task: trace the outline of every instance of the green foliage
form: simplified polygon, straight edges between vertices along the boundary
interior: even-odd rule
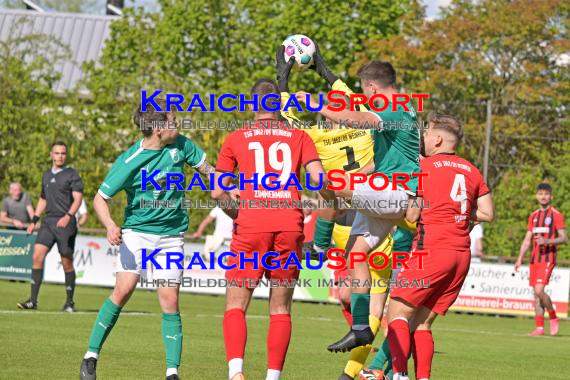
[[[430,93],[430,99],[425,103],[427,111],[437,111],[455,115],[464,123],[465,137],[460,153],[482,169],[484,153],[486,114],[486,100],[491,99],[493,128],[490,150],[488,183],[494,194],[498,220],[486,227],[486,253],[492,255],[516,255],[525,233],[526,218],[537,205],[533,195],[536,185],[543,180],[550,180],[558,195],[553,205],[567,215],[570,211],[570,203],[564,194],[568,194],[568,171],[563,163],[569,160],[570,126],[566,115],[570,93],[568,63],[561,65],[561,59],[570,47],[567,35],[569,7],[567,2],[557,1],[523,0],[519,1],[495,0],[473,1],[457,0],[444,12],[441,19],[419,24],[413,19],[406,18],[403,33],[384,39],[371,39],[366,43],[367,49],[351,67],[351,73],[370,59],[381,56],[392,62],[397,70],[401,87],[407,92]],[[561,257],[570,259],[570,247],[562,246]]]
[[[536,206],[534,191],[536,184],[546,178],[555,188],[554,206],[570,216],[570,168],[565,163],[570,160],[570,127],[566,116],[569,100],[569,72],[559,59],[570,47],[567,36],[570,5],[565,1],[518,0],[454,1],[439,20],[425,22],[423,7],[415,0],[371,0],[347,2],[309,0],[302,2],[268,2],[260,0],[190,1],[163,1],[159,13],[151,13],[141,8],[126,8],[124,16],[113,23],[99,65],[87,64],[85,85],[93,95],[87,102],[70,93],[56,98],[50,90],[58,78],[53,67],[66,57],[58,43],[45,36],[34,35],[22,37],[13,30],[10,40],[0,43],[0,134],[0,187],[5,190],[9,181],[20,180],[37,201],[39,194],[41,173],[49,167],[49,144],[58,137],[70,143],[70,164],[79,170],[84,180],[88,207],[110,165],[120,153],[142,136],[130,119],[140,100],[140,90],[181,93],[188,99],[194,94],[248,93],[255,79],[274,76],[275,51],[285,37],[295,33],[307,34],[317,42],[330,67],[353,87],[357,84],[355,73],[364,62],[378,58],[392,61],[398,72],[398,79],[403,91],[431,93],[425,109],[443,111],[457,115],[465,126],[465,139],[460,153],[482,169],[487,98],[493,101],[493,130],[490,153],[489,182],[495,198],[498,219],[486,228],[486,252],[492,255],[512,255],[517,253],[528,215]],[[215,163],[219,149],[227,133],[220,131],[183,131],[205,150],[211,163]],[[327,84],[313,72],[292,73],[290,91],[324,92]],[[177,117],[197,120],[243,120],[252,118],[251,113],[182,113]],[[114,219],[121,222],[124,197],[120,196],[112,209]],[[195,228],[205,214],[205,210],[192,212],[191,229]],[[208,199],[208,192],[196,192],[186,195],[196,199]],[[561,258],[570,258],[570,244],[561,247]],[[81,1],[70,0],[64,4],[88,4],[89,0]],[[95,218],[91,218],[88,227],[100,227]]]
[[[142,9],[125,9],[125,16],[113,23],[110,37],[107,41],[99,68],[89,64],[87,86],[93,95],[93,104],[87,106],[90,113],[102,118],[98,125],[105,139],[115,142],[116,151],[109,155],[97,155],[103,160],[110,163],[123,150],[140,137],[140,133],[129,119],[140,101],[140,90],[152,91],[159,89],[166,93],[179,93],[185,95],[187,107],[193,93],[200,93],[205,100],[208,93],[248,93],[255,80],[264,77],[275,78],[275,52],[282,41],[290,34],[305,34],[317,41],[331,67],[339,74],[345,75],[356,54],[364,50],[363,43],[368,38],[382,38],[398,32],[400,16],[404,14],[411,1],[371,0],[361,1],[355,6],[330,0],[283,3],[258,0],[228,0],[224,1],[160,1],[161,13],[149,13]],[[205,150],[211,163],[215,163],[221,145],[227,134],[223,131],[182,131]],[[311,71],[302,74],[292,73],[290,90],[326,91],[326,83]],[[252,114],[215,112],[211,113],[180,113],[177,118],[190,118],[194,120],[245,120],[254,118]],[[194,230],[206,211],[192,211],[190,230]],[[196,191],[186,195],[196,199],[208,199],[209,193]],[[118,129],[125,133],[119,136]]]

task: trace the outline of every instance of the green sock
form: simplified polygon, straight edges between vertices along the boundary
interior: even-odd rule
[[[385,365],[389,362],[391,367],[391,356],[389,350],[388,340],[389,339],[385,338],[382,345],[380,349],[377,353],[369,367],[371,369],[383,370]]]
[[[366,293],[354,293],[354,291],[351,295],[351,310],[353,321],[352,327],[358,329],[364,329],[365,327],[369,327],[369,318],[370,310],[369,312],[370,302],[370,294]]]
[[[183,334],[182,333],[182,327],[180,313],[176,312],[177,313],[162,313],[162,333],[166,354],[166,360],[167,368],[178,368],[180,364],[181,359]]]
[[[98,314],[92,329],[91,335],[89,341],[88,351],[96,353],[99,353],[106,339],[116,322],[120,314],[122,307],[116,305],[108,298],[103,304]]]

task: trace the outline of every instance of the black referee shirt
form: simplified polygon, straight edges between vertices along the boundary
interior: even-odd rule
[[[83,183],[77,172],[73,168],[66,167],[54,174],[51,169],[44,172],[42,179],[42,189],[41,198],[46,199],[46,219],[61,218],[68,212],[73,202],[72,192],[83,192]]]

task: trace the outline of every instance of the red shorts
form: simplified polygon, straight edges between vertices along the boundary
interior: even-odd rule
[[[443,316],[457,298],[468,273],[471,259],[470,251],[439,250],[431,249],[428,256],[423,258],[423,269],[418,269],[419,257],[414,255],[408,262],[410,269],[401,269],[398,274],[396,286],[391,289],[391,297],[401,299],[417,308],[423,306]]]
[[[542,262],[530,264],[530,272],[529,281],[531,287],[537,284],[541,284],[548,285],[553,270],[556,263],[550,262]]]
[[[228,281],[236,280],[238,286],[241,287],[253,288],[257,286],[258,280],[265,276],[268,279],[289,280],[298,280],[300,269],[295,266],[293,261],[286,270],[282,268],[288,259],[291,252],[295,252],[300,263],[302,258],[302,249],[304,236],[302,231],[295,232],[283,231],[281,232],[239,233],[234,233],[230,246],[230,251],[238,255],[237,257],[230,257],[227,264],[229,266],[236,264],[236,268],[227,270],[225,276]],[[278,253],[280,257],[272,256],[268,257],[266,261],[270,265],[275,265],[277,260],[281,262],[279,269],[265,269],[261,263],[262,256],[266,253],[271,251]],[[253,252],[259,252],[258,257],[257,270],[253,262],[244,262],[244,269],[239,269],[239,252],[245,252],[244,258],[254,258]]]

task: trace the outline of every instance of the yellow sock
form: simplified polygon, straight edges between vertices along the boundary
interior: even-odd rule
[[[367,358],[372,348],[371,344],[355,348],[351,351],[351,356],[343,372],[354,379],[363,368]],[[380,320],[374,316],[370,315],[369,320],[370,327],[374,335],[376,336],[381,324]]]

